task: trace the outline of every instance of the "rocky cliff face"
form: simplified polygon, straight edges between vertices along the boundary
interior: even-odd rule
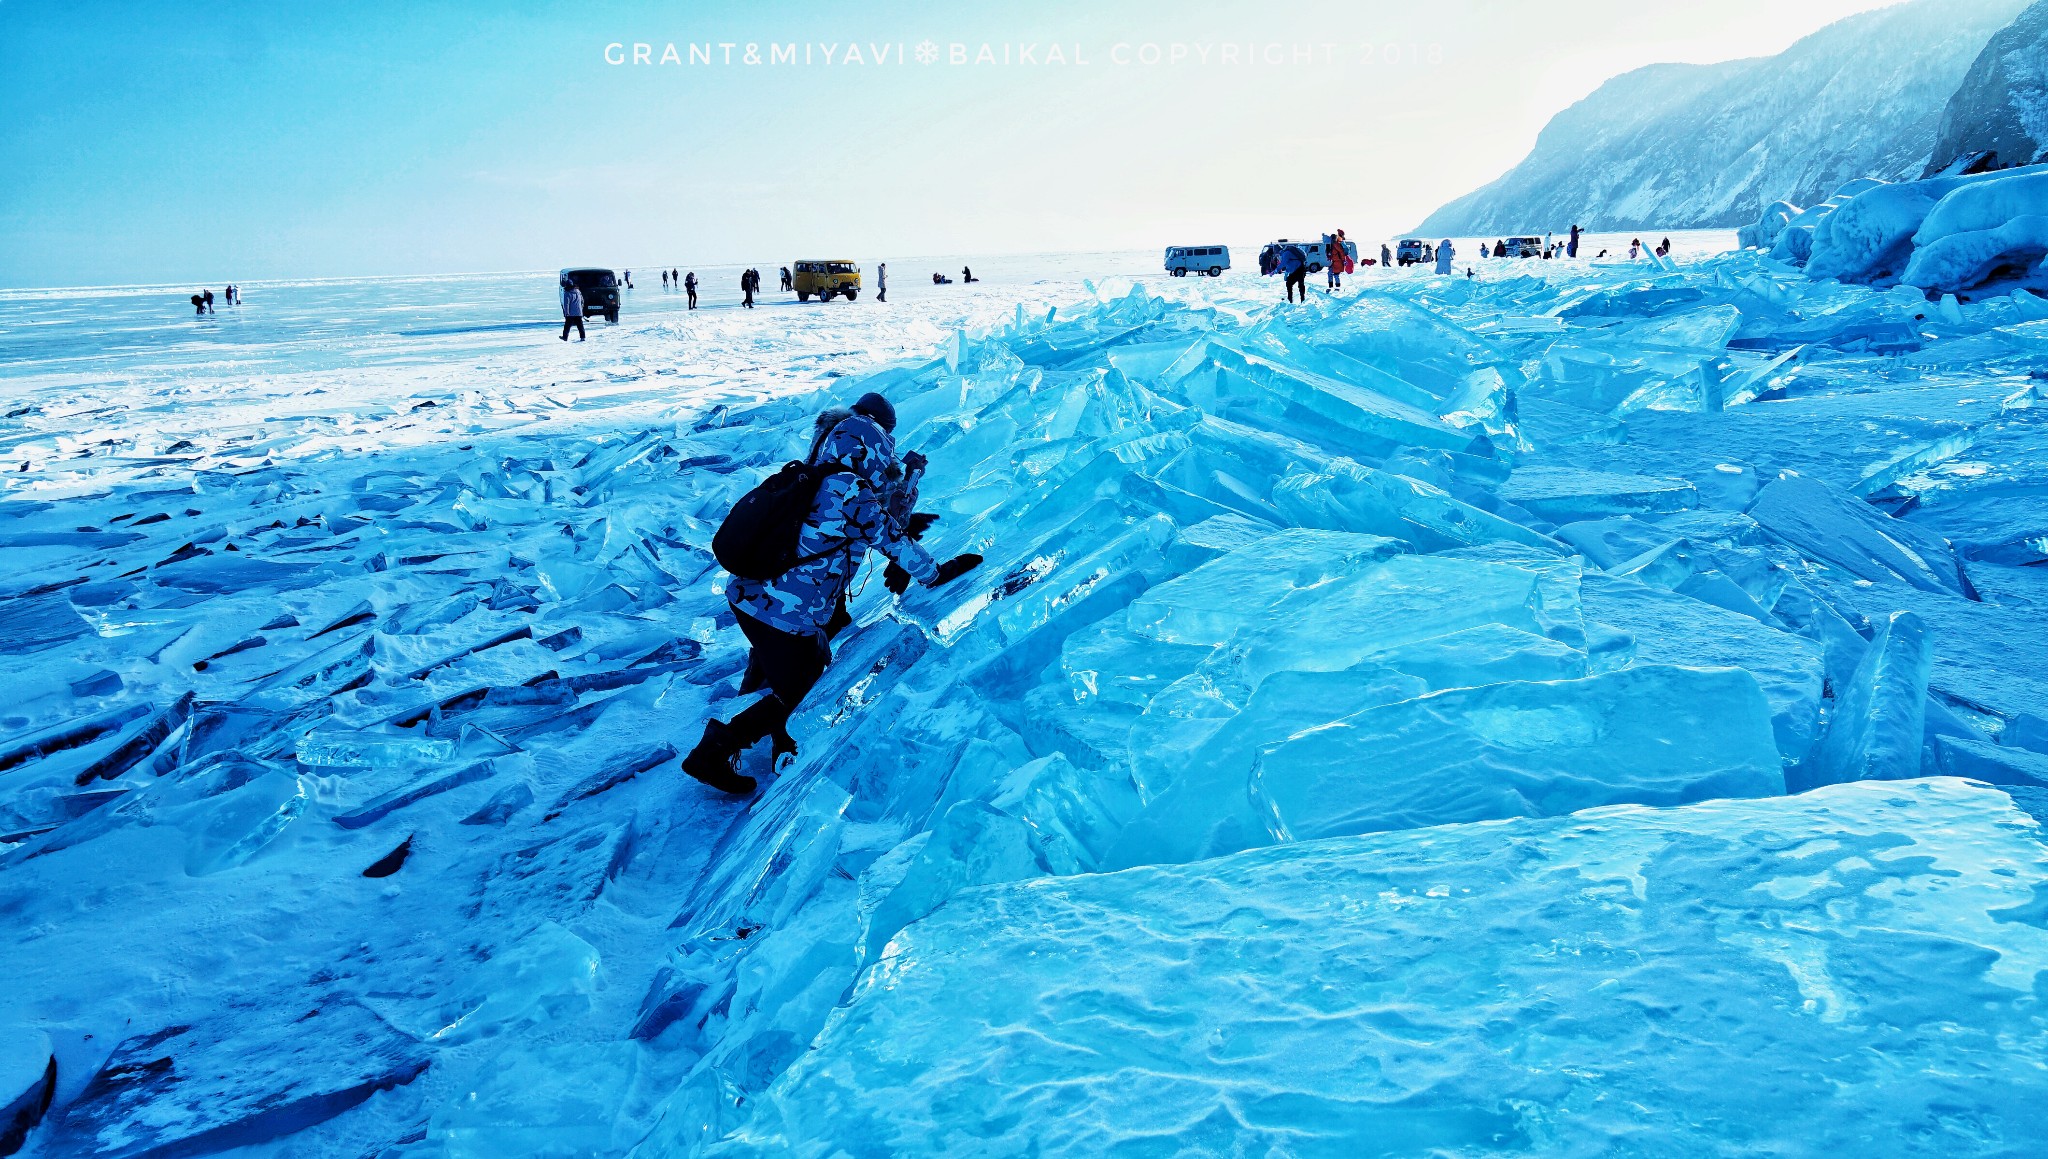
[[[1813,204],[1859,176],[1895,180],[1919,176],[1933,157],[1944,110],[1989,40],[2024,10],[2027,0],[1916,0],[1831,24],[1776,56],[1705,65],[1653,65],[1618,76],[1550,121],[1529,157],[1500,179],[1441,208],[1418,228],[1424,236],[1556,230],[1574,221],[1596,229],[1727,227],[1754,222],[1769,203]]]
[[[1927,175],[1960,163],[1968,165],[1976,155],[1991,154],[1990,163],[2007,167],[2048,159],[2048,0],[2038,0],[1990,39],[1947,104],[1940,123]]]

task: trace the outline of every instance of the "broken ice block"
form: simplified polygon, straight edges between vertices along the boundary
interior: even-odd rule
[[[1848,686],[1837,690],[1835,705],[1821,741],[1796,771],[1795,790],[1858,780],[1910,778],[1921,773],[1925,704],[1933,657],[1927,629],[1920,617],[1908,611],[1892,614],[1878,630]]]
[[[1579,680],[1502,684],[1443,692],[1366,711],[1266,750],[1252,779],[1252,790],[1274,840],[1298,840],[1507,817],[1550,816],[1617,802],[1667,805],[1713,798],[1776,795],[1785,790],[1765,699],[1752,676],[1738,669],[1697,669],[1648,664]]]
[[[1133,602],[1129,615],[1132,630],[1160,641],[1181,644],[1213,645],[1228,642],[1237,630],[1254,621],[1293,592],[1325,583],[1400,552],[1400,542],[1380,536],[1294,527],[1278,532],[1150,589]]]
[[[1545,631],[1539,616],[1541,573],[1505,564],[1432,556],[1397,556],[1373,567],[1291,595],[1273,608],[1249,640],[1243,668],[1253,682],[1275,671],[1333,671],[1347,668],[1378,651],[1480,625],[1501,624],[1539,635]]]
[[[296,757],[300,764],[317,767],[394,767],[442,763],[454,755],[454,741],[396,732],[367,732],[316,729],[303,737],[297,746]]]
[[[496,1035],[527,1025],[556,1020],[588,1008],[593,993],[602,985],[598,952],[589,943],[552,921],[543,923],[525,938],[501,950],[443,998],[431,1013],[432,1025],[421,1028],[421,1038],[444,1043],[460,1043]]]
[[[196,807],[179,824],[189,832],[185,867],[190,876],[204,876],[242,865],[279,835],[306,810],[309,795],[301,778],[274,770]]]
[[[474,1082],[457,1089],[432,1115],[427,1134],[449,1159],[496,1159],[505,1155],[554,1156],[621,1154],[634,1143],[645,1126],[631,1121],[633,1088],[640,1071],[641,1046],[627,1041],[603,1043],[574,1042],[519,1045],[494,1057]]]
[[[1947,779],[1834,788],[1792,799],[1721,801],[1665,810],[1623,806],[1555,819],[1454,826],[1271,848],[1195,864],[974,889],[901,933],[802,1057],[746,1111],[751,1117],[713,1155],[829,1154],[853,1141],[886,1155],[1027,1154],[1063,1159],[1130,1153],[1344,1156],[1449,1152],[1519,1157],[1655,1152],[1673,1155],[1912,1151],[1983,1158],[2048,1152],[2048,1043],[2041,1035],[2035,979],[2048,969],[2048,935],[2033,918],[2048,887],[2048,852],[2004,793]]]
[[[1816,737],[1826,668],[1823,645],[1813,639],[1779,630],[1753,617],[1625,579],[1588,574],[1582,584],[1586,619],[1629,633],[1635,640],[1634,655],[1636,662],[1705,667],[1739,667],[1755,677],[1771,707],[1773,733],[1781,756],[1794,761],[1805,754]]]
[[[1264,826],[1245,790],[1259,750],[1303,731],[1327,725],[1365,709],[1411,698],[1428,690],[1421,679],[1371,664],[1340,672],[1279,672],[1265,679],[1238,713],[1220,705],[1216,715],[1196,720],[1188,729],[1189,738],[1169,749],[1140,728],[1132,731],[1133,763],[1141,772],[1148,800],[1142,812],[1123,828],[1106,859],[1105,868],[1192,861],[1267,843]]]
[[[1501,497],[1545,520],[1560,523],[1628,514],[1657,514],[1686,510],[1698,504],[1695,486],[1683,480],[1557,467],[1518,467],[1500,490]]]
[[[1928,591],[1964,594],[1956,563],[1945,540],[1913,524],[1891,518],[1813,478],[1787,473],[1763,488],[1748,510],[1749,516],[1779,539],[1863,579],[1904,583]]]
[[[1280,480],[1273,489],[1273,503],[1288,517],[1305,526],[1389,536],[1412,543],[1420,550],[1428,551],[1504,540],[1566,555],[1567,548],[1539,532],[1463,502],[1431,484],[1346,461],[1336,461],[1329,471],[1298,471]]]

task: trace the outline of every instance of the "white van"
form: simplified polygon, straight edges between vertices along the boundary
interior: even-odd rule
[[[1207,246],[1169,247],[1165,252],[1165,268],[1172,276],[1181,277],[1191,272],[1216,277],[1231,266],[1228,246]]]

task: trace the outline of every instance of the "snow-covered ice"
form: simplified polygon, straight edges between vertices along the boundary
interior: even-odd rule
[[[0,915],[0,1098],[38,1154],[519,1155],[2036,1153],[2045,1149],[2048,815],[2048,438],[2048,306],[2024,291],[1960,300],[1810,277],[1754,250],[1673,261],[1474,262],[1475,278],[1361,271],[1340,294],[1285,307],[1270,281],[1150,278],[1144,255],[978,264],[980,286],[921,287],[906,262],[890,302],[688,311],[645,284],[583,345],[553,339],[547,276],[247,286],[249,306],[201,320],[142,290],[0,295],[6,495],[0,502]],[[813,414],[872,389],[896,403],[899,446],[926,453],[932,552],[987,556],[965,579],[897,600],[864,572],[831,668],[790,726],[801,750],[743,803],[705,790],[676,767],[709,715],[730,715],[744,658],[708,540],[733,498],[804,446]]]

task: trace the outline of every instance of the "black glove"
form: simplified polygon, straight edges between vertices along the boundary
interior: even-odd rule
[[[906,525],[905,536],[912,540],[919,540],[923,535],[939,518],[938,514],[923,512],[913,512],[909,517]]]
[[[945,584],[972,570],[983,562],[983,557],[973,553],[966,553],[948,560],[938,565],[936,575],[926,586],[936,588]]]
[[[905,593],[913,578],[909,572],[893,561],[889,561],[885,569],[884,584],[888,590],[899,596]]]
[[[904,454],[901,459],[902,464],[906,472],[920,471],[928,467],[928,460],[922,453],[911,451]]]

